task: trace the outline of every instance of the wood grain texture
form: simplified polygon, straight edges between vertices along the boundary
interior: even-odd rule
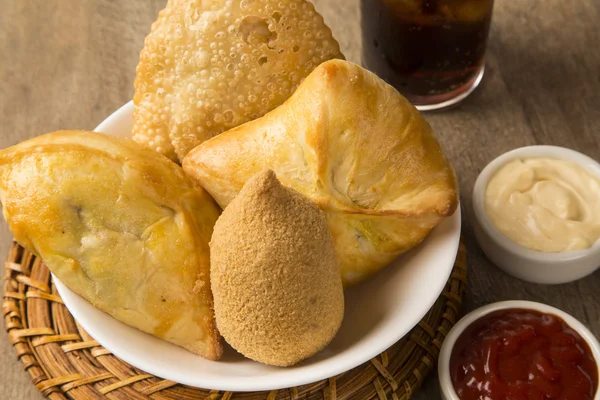
[[[600,307],[598,296],[600,272],[574,283],[554,286],[528,284],[508,276],[490,264],[478,248],[473,235],[471,193],[477,174],[494,157],[513,148],[536,143],[567,146],[600,160],[600,53],[597,48],[600,38],[600,2],[593,0],[497,0],[489,46],[486,75],[480,88],[459,106],[451,110],[426,115],[455,165],[462,193],[463,231],[469,251],[470,281],[466,310],[494,301],[517,299],[541,301],[563,309],[587,324],[596,335],[600,335]],[[166,0],[0,0],[0,147],[6,147],[33,136],[60,129],[92,129],[111,112],[132,97],[134,73],[143,39]],[[349,61],[361,62],[361,46],[359,0],[315,0],[316,7],[324,14]],[[2,333],[0,340],[0,399],[37,399],[41,397],[18,362],[6,336]],[[419,400],[439,398],[436,376],[429,376],[422,389],[413,398]],[[3,222],[0,229],[0,259],[5,260],[10,244],[10,233]]]

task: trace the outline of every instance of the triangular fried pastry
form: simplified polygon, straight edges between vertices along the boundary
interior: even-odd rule
[[[185,348],[192,352],[212,360],[219,358],[222,348],[214,319],[213,304],[209,278],[209,240],[220,211],[208,193],[187,177],[179,166],[166,158],[129,140],[92,132],[76,131],[61,131],[37,137],[0,152],[0,194],[4,216],[16,240],[41,258],[52,272],[68,287],[98,308],[124,323]]]
[[[170,0],[154,22],[141,52],[135,80],[133,139],[175,160],[182,160],[189,150],[206,140],[236,126],[259,117],[283,103],[310,72],[325,60],[343,57],[337,43],[314,6],[306,0]]]
[[[352,63],[333,59],[324,63],[308,76],[288,101],[263,117],[226,132],[198,146],[183,161],[184,170],[208,190],[223,208],[229,204],[250,177],[266,168],[273,169],[282,183],[297,190],[311,199],[325,211],[333,237],[345,287],[359,282],[388,264],[400,254],[419,244],[439,222],[454,213],[458,203],[458,188],[453,168],[443,152],[430,126],[415,108],[393,88],[372,73]]]

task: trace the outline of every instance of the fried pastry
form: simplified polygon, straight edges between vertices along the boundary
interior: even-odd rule
[[[189,150],[206,140],[224,131],[261,116],[282,103],[291,95],[299,83],[324,60],[343,57],[329,29],[308,0],[170,0],[153,25],[141,52],[135,80],[133,139],[175,160],[182,160]]]
[[[333,235],[344,284],[348,286],[361,281],[391,262],[396,257],[421,242],[440,221],[454,213],[458,202],[458,188],[453,168],[443,152],[430,126],[415,108],[393,88],[372,73],[354,64],[339,59],[324,63],[308,76],[288,101],[263,117],[219,135],[194,149],[183,161],[184,170],[208,190],[223,208],[232,201],[248,179],[265,168],[272,168],[281,182],[307,196],[325,211]]]
[[[218,328],[227,342],[239,352],[252,359],[269,365],[290,366],[320,351],[333,339],[341,324],[344,312],[344,296],[332,237],[322,211],[307,198],[294,190],[281,185],[272,171],[264,171],[251,178],[216,223],[210,246],[211,268],[211,283],[215,301],[215,313]]]
[[[0,152],[0,194],[4,216],[16,240],[42,258],[48,267],[65,285],[103,311],[129,325],[185,348],[208,359],[217,359],[222,353],[219,335],[215,326],[212,295],[210,290],[209,251],[208,245],[219,210],[209,195],[186,176],[177,164],[130,140],[97,133],[80,131],[60,131],[35,138]]]

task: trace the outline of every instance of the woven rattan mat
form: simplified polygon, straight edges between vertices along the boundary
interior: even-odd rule
[[[304,386],[269,392],[239,393],[211,391],[188,387],[152,376],[125,363],[102,347],[78,325],[62,302],[52,282],[49,271],[40,260],[14,242],[6,264],[3,298],[3,313],[8,334],[19,358],[38,389],[50,399],[153,399],[157,400],[178,399],[236,400],[317,399],[390,399],[407,400],[420,385],[427,374],[434,368],[442,342],[450,329],[459,318],[462,301],[467,282],[466,248],[461,244],[452,274],[442,294],[429,312],[409,334],[382,354],[357,368],[332,378]]]

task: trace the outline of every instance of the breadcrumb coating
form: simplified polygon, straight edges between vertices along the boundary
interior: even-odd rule
[[[133,139],[178,162],[194,147],[220,133],[261,116],[284,102],[311,71],[325,60],[343,57],[338,44],[310,1],[301,0],[170,0],[153,24],[140,55],[135,82]]]
[[[322,350],[332,339],[340,327],[344,311],[343,290],[332,237],[322,211],[305,196],[280,184],[273,171],[264,171],[249,180],[234,201],[226,208],[216,224],[210,245],[211,269],[211,287],[213,292],[217,327],[227,342],[239,352],[252,359],[269,365],[284,366],[292,365]]]

